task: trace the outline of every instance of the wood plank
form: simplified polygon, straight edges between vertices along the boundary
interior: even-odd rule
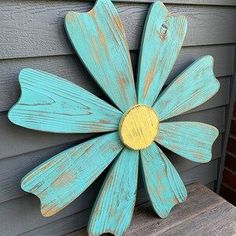
[[[122,113],[114,107],[104,101],[86,90],[62,78],[49,73],[27,68],[24,68],[19,75],[19,80],[21,88],[21,96],[17,102],[8,113],[8,117],[11,122],[22,127],[40,131],[56,133],[65,133],[69,134],[74,133],[97,133],[114,131],[118,130],[120,118],[122,117]]]
[[[219,0],[162,0],[163,3],[168,4],[179,4],[196,5],[203,5],[208,6],[206,5],[223,6],[236,6],[236,4],[235,0],[223,0],[225,1]],[[113,2],[140,2],[144,3],[155,2],[155,0],[113,0]],[[90,0],[92,1],[94,0]]]
[[[0,235],[12,235],[19,234],[30,231],[43,226],[51,223],[62,218],[64,218],[87,209],[91,207],[99,187],[101,183],[101,177],[88,190],[77,199],[69,206],[61,212],[54,216],[47,218],[42,217],[40,213],[39,206],[39,201],[35,196],[29,195],[10,201],[0,204],[0,223],[1,221]],[[216,179],[217,171],[217,160],[213,160],[213,161],[207,164],[203,164],[193,169],[187,171],[180,174],[183,179],[184,183],[191,183],[198,181],[204,184],[208,184]],[[76,224],[77,229],[82,227],[85,225],[80,225],[80,220],[72,223]],[[141,192],[137,198],[145,199],[145,195]],[[198,179],[190,177],[193,175],[198,175]],[[213,201],[215,199],[208,199]]]
[[[173,235],[177,236],[186,235],[192,236],[197,235],[222,235],[226,236],[235,235],[236,231],[236,208],[230,203],[225,201],[221,204],[217,205],[213,208],[207,211],[205,211],[197,215],[198,216],[191,217],[183,223],[171,228],[167,230],[161,234],[157,234],[155,235],[169,236]],[[191,229],[191,231],[188,230]]]
[[[153,106],[153,110],[157,113],[160,121],[164,121],[170,118],[177,116],[197,107],[207,101],[217,93],[220,88],[220,83],[215,77],[213,71],[213,58],[210,56],[203,56],[197,60],[183,71],[180,75],[178,75],[168,87],[161,94],[159,99],[155,102]],[[177,90],[178,92],[177,96],[176,94]]]
[[[0,203],[21,197],[28,194],[21,190],[20,185],[21,178],[27,174],[31,170],[43,162],[47,160],[51,157],[64,150],[76,144],[76,142],[71,142],[73,143],[63,144],[59,146],[45,149],[34,152],[23,154],[13,157],[0,160],[0,190],[1,188],[0,197]],[[167,150],[163,149],[165,153],[175,167],[179,172],[187,171],[189,169],[196,167],[200,163],[193,162],[186,159],[182,158]],[[218,159],[221,155],[221,147],[222,133],[220,135],[214,144],[212,150],[212,160]]]
[[[187,20],[185,16],[175,16],[170,13],[162,2],[155,2],[150,8],[148,12],[143,30],[140,46],[139,69],[137,75],[137,91],[138,103],[145,104],[151,106],[153,105],[170,73],[182,47],[187,30]]]
[[[69,39],[75,51],[96,82],[119,109],[124,112],[137,103],[137,99],[130,55],[124,28],[118,13],[115,7],[111,1],[101,0],[96,2],[96,5],[87,13],[83,13],[71,11],[66,14],[64,22],[65,28]]]
[[[57,75],[78,85],[99,96],[104,95],[79,60],[75,55],[66,55],[64,56],[54,56],[34,58],[28,58],[9,60],[0,60],[0,69],[1,73],[0,82],[0,111],[7,111],[17,100],[20,93],[20,89],[17,77],[21,69],[26,68],[32,68],[45,71]],[[214,56],[214,72],[217,77],[225,76],[233,74],[233,45],[217,45],[219,46],[189,47],[185,47],[182,49],[168,80],[167,79],[166,85],[176,76],[196,59],[201,56],[208,54]],[[135,73],[137,69],[138,51],[131,51],[131,57]]]
[[[49,235],[53,236],[64,235],[69,232],[72,232],[78,229],[78,222],[80,222],[80,225],[86,226],[90,213],[90,209],[88,209],[83,211],[56,221],[51,223],[52,224],[45,225],[23,234],[24,236],[45,235]],[[143,198],[139,197],[139,202],[137,202],[137,205],[139,205],[149,200],[145,194],[144,194],[142,194],[146,196],[146,198]],[[206,187],[211,189],[212,190],[216,182],[212,182],[208,184],[207,183]],[[75,233],[71,233],[71,236],[76,236],[77,232],[73,232]],[[193,196],[189,195],[189,198]],[[143,189],[138,192],[140,193]],[[60,232],[60,234],[57,233]],[[188,186],[187,189],[189,188]]]
[[[203,163],[210,161],[212,157],[212,146],[219,134],[218,130],[214,127],[207,124],[195,122],[189,122],[183,121],[185,122],[168,122],[160,123],[158,132],[156,138],[155,136],[155,141],[159,144],[174,152],[183,157],[192,161]]]
[[[0,146],[0,159],[14,156],[29,152],[35,151],[49,147],[55,146],[72,141],[79,140],[94,136],[91,134],[55,134],[35,131],[27,129],[11,124],[7,118],[6,114],[0,114],[0,131],[1,129],[0,138],[1,139]],[[193,121],[197,121],[210,124],[217,127],[221,133],[225,128],[225,107],[219,107],[217,108],[211,109],[183,115],[177,117],[171,120],[177,121],[182,120]],[[13,148],[9,148],[9,142],[14,144]]]
[[[64,25],[64,17],[66,13],[71,10],[78,11],[86,11],[92,8],[92,4],[87,2],[67,1],[68,2],[58,1],[54,2],[42,1],[37,2],[29,0],[21,2],[21,8],[17,7],[18,2],[3,0],[0,4],[1,11],[0,18],[5,20],[0,23],[1,32],[0,41],[0,58],[36,57],[38,56],[71,54],[72,50],[68,40],[65,34]],[[185,46],[196,45],[206,45],[232,43],[236,41],[236,34],[233,33],[236,26],[236,8],[225,7],[223,8],[211,6],[205,8],[194,6],[171,5],[167,8],[173,13],[186,15],[188,22],[188,32],[184,44]],[[137,3],[133,4],[121,3],[117,3],[116,6],[124,25],[127,36],[130,50],[134,50],[139,48],[142,29],[148,8],[150,4]]]
[[[197,215],[202,213],[207,209],[211,209],[220,204],[224,202],[224,200],[208,189],[199,184],[195,183],[187,187],[188,197],[184,204],[177,205],[166,219],[161,219],[155,216],[151,207],[149,203],[142,204],[136,207],[132,223],[130,227],[125,235],[156,235],[164,231],[169,228],[182,223],[186,219],[193,215]],[[85,227],[84,229],[72,233],[67,235],[74,236],[83,236],[87,235]]]
[[[216,182],[217,181],[214,181],[210,183],[204,186],[206,186],[206,187],[213,191],[215,190]]]

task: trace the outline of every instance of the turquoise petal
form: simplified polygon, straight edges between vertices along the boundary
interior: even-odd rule
[[[110,0],[97,0],[97,1],[93,9],[86,13],[70,12],[66,15],[65,24],[66,30],[75,50],[93,77],[114,103],[124,112],[129,108],[137,103],[136,98],[136,94],[132,69],[128,46],[123,26],[116,9]]]
[[[183,16],[175,16],[170,14],[162,2],[155,2],[150,8],[145,25],[141,45],[141,49],[139,62],[138,81],[138,102],[150,106],[152,106],[155,101],[165,82],[175,62],[181,48],[187,29],[187,19]]]
[[[58,154],[34,169],[30,172],[22,179],[21,186],[24,191],[32,193],[40,198],[42,215],[47,216],[54,215],[68,205],[89,187],[113,160],[123,148],[123,146],[120,142],[119,137],[117,132],[108,134],[93,139],[73,147]]]
[[[155,140],[157,142],[168,149],[176,153],[181,156],[193,161],[203,163],[210,161],[212,156],[212,146],[217,137],[219,133],[217,129],[213,126],[206,124],[198,122],[165,122],[159,124],[159,130]]]
[[[139,152],[131,150],[124,148],[120,155],[115,161],[108,174],[103,186],[100,191],[99,195],[93,209],[90,220],[88,229],[89,235],[100,235],[104,233],[111,233],[116,236],[123,235],[130,223],[132,217],[135,204],[137,184],[138,171],[139,157]]]
[[[22,93],[20,99],[10,111],[8,115],[10,121],[18,125],[28,128],[43,131],[61,133],[93,133],[98,132],[113,131],[118,129],[119,123],[122,113],[107,103],[80,87],[72,83],[54,75],[44,72],[38,71],[31,69],[23,69],[20,73],[19,77]]]
[[[171,163],[165,155],[158,146],[153,142],[148,148],[141,150],[141,162],[145,185],[152,205],[156,213],[162,218],[167,217],[171,209],[177,204],[182,202],[186,199],[187,195],[186,189],[182,181],[177,172]]]
[[[180,114],[190,110],[202,104],[208,100],[214,95],[216,94],[220,87],[219,81],[215,78],[213,70],[213,58],[210,56],[204,56],[199,59],[192,64],[173,81],[164,91],[157,100],[153,107],[158,115],[160,121],[162,121]]]

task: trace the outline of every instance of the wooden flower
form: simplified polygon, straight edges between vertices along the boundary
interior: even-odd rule
[[[213,73],[213,57],[205,56],[199,59],[185,70],[162,92],[161,91],[173,66],[182,45],[187,27],[186,19],[182,16],[172,16],[161,2],[154,3],[149,10],[142,39],[136,89],[134,81],[128,45],[122,23],[114,6],[109,0],[98,0],[93,9],[86,13],[68,12],[65,21],[65,26],[69,37],[77,53],[92,76],[112,101],[114,106],[110,105],[82,88],[51,74],[31,69],[24,69],[20,72],[19,79],[22,91],[21,97],[14,107],[9,111],[9,118],[13,123],[28,128],[43,131],[59,133],[100,133],[109,132],[66,150],[58,154],[34,169],[23,178],[21,185],[23,190],[34,194],[41,199],[41,211],[44,216],[50,216],[58,212],[69,204],[91,185],[94,180],[112,163],[111,167],[98,196],[89,221],[88,231],[90,235],[98,235],[108,232],[118,235],[122,235],[129,225],[132,217],[136,196],[139,160],[143,174],[144,182],[154,210],[160,217],[166,217],[173,206],[185,200],[187,195],[185,187],[174,167],[157,144],[161,145],[187,159],[201,163],[208,162],[211,158],[211,147],[218,134],[218,130],[212,126],[197,122],[164,122],[168,119],[176,116],[196,107],[211,98],[219,89],[219,84]]]

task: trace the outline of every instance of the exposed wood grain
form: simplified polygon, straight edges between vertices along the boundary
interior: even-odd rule
[[[23,234],[24,236],[45,235],[53,235],[58,236],[58,231],[62,235],[64,235],[69,232],[74,232],[70,235],[76,235],[77,232],[75,232],[78,228],[78,223],[79,221],[81,226],[85,226],[89,217],[90,209],[85,210],[85,211],[63,218],[51,223],[51,224],[40,227],[36,229]],[[146,194],[144,198],[138,198],[138,202],[137,204],[139,205],[147,201],[147,197]],[[207,183],[206,187],[212,190],[214,186],[215,182],[212,182],[208,184]],[[140,188],[139,193],[142,192]],[[188,186],[187,189],[189,188]]]
[[[91,8],[92,3],[73,1],[34,1],[30,0],[18,2],[11,0],[2,0],[0,4],[1,9],[0,14],[2,20],[0,24],[0,58],[29,57],[35,57],[22,59],[6,60],[0,60],[0,111],[7,111],[15,102],[19,95],[19,87],[16,79],[19,70],[27,66],[48,71],[70,80],[87,89],[99,95],[101,94],[78,60],[73,56],[65,56],[73,52],[65,35],[63,24],[65,13],[70,10],[87,10]],[[0,205],[2,214],[0,214],[1,222],[0,235],[15,235],[25,231],[30,235],[59,235],[58,230],[63,235],[85,225],[87,221],[90,211],[84,209],[91,207],[100,183],[95,184],[70,206],[57,215],[46,219],[40,216],[38,200],[30,196],[10,201],[7,200],[24,195],[19,188],[19,179],[29,170],[56,153],[58,149],[51,147],[50,151],[38,152],[39,149],[87,137],[82,135],[55,135],[31,131],[11,126],[6,118],[5,113],[0,113],[0,158],[11,157],[0,161],[0,172],[1,192],[0,201],[9,201]],[[209,6],[205,7],[182,5],[176,6],[172,3],[182,4],[211,5],[227,5],[231,1],[207,0],[196,1],[192,0],[163,1],[171,3],[167,7],[173,13],[188,15],[189,29],[184,45],[194,45],[183,49],[167,83],[191,62],[199,56],[206,54],[213,55],[215,62],[215,76],[232,75],[233,45],[219,45],[199,47],[195,45],[226,43],[235,42],[235,8]],[[136,0],[144,2],[144,4],[134,3],[128,3],[116,4],[127,34],[129,47],[138,50],[143,23],[148,9],[145,0]],[[197,164],[173,155],[170,158],[178,170],[188,172],[180,173],[186,184],[196,180],[207,181],[216,179],[218,161],[213,165],[210,161],[211,169],[202,166],[198,170]],[[213,110],[181,116],[177,119],[194,120],[215,124],[223,130],[225,129],[224,118],[225,107],[220,113]],[[222,106],[228,103],[229,77],[226,83],[222,82],[227,78],[222,78],[221,89],[223,84],[227,90],[222,90],[221,97],[217,95],[205,104],[194,110],[199,110]],[[197,207],[205,207],[204,203],[198,202],[203,205],[194,205],[189,211],[190,215]],[[40,56],[51,55],[66,55],[64,56],[36,58],[39,54]],[[182,220],[177,213],[175,219]],[[210,205],[212,198],[206,199]],[[140,231],[141,235],[145,235],[145,231]],[[9,143],[15,143],[10,148]],[[32,153],[25,153],[30,151],[37,151]],[[219,149],[220,143],[215,146]],[[167,221],[166,227],[171,223]],[[15,157],[11,155],[20,155]]]
[[[45,149],[30,153],[22,154],[18,156],[0,160],[0,203],[21,197],[27,193],[20,189],[20,184],[21,178],[25,175],[31,170],[43,162],[47,160],[58,153],[68,148],[77,144],[78,143],[72,142],[74,143],[65,144],[55,147]],[[189,169],[196,167],[200,163],[193,162],[186,159],[181,158],[175,154],[166,150],[165,149],[165,154],[179,172],[187,171]],[[212,151],[212,160],[218,159],[221,155],[221,148],[222,134],[220,134],[213,146]]]
[[[225,201],[220,204],[218,204],[211,209],[208,208],[207,210],[193,217],[191,217],[181,224],[171,228],[160,235],[167,236],[178,236],[187,235],[191,236],[198,235],[211,235],[220,236],[222,235],[227,236],[236,235],[236,207]],[[188,230],[191,229],[191,231]]]
[[[30,231],[53,222],[60,219],[60,218],[69,216],[86,209],[92,206],[95,198],[97,194],[98,188],[101,183],[96,183],[83,194],[77,199],[69,206],[54,216],[47,218],[43,217],[40,213],[39,209],[40,205],[39,201],[34,197],[30,195],[0,204],[0,212],[4,212],[4,214],[0,214],[0,220],[1,224],[0,231],[0,235],[14,235],[19,234]],[[206,164],[203,164],[195,168],[179,174],[185,183],[189,184],[194,182],[199,181],[204,184],[206,184],[215,180],[217,175],[217,160]],[[80,220],[72,223],[79,228],[85,225],[80,225]],[[144,199],[143,193],[140,198]],[[57,233],[57,230],[54,230],[55,234]],[[90,189],[93,192],[89,192]]]
[[[79,135],[81,134],[74,135],[64,134],[52,134],[34,131],[19,127],[11,124],[7,118],[6,114],[0,114],[0,137],[1,141],[0,144],[0,159],[18,155],[25,153],[34,151],[49,147],[55,146],[60,144],[67,143],[71,141],[79,140],[83,139],[87,137],[92,137],[88,134]],[[190,121],[196,121],[210,124],[218,128],[219,132],[223,132],[225,128],[225,107],[221,107],[212,109],[179,116],[171,120],[179,121],[183,120]],[[9,143],[14,143],[14,147],[9,148]]]
[[[27,174],[22,180],[21,184],[21,188],[25,191],[33,194],[40,198],[42,216],[51,216],[55,214],[71,203],[75,199],[91,185],[104,170],[113,160],[122,149],[124,147],[120,142],[119,137],[117,132],[115,132],[92,139],[79,145],[75,146],[56,155],[40,165]]]
[[[199,184],[193,184],[187,187],[188,193],[188,198],[184,204],[180,204],[173,209],[172,214],[168,218],[164,219],[157,218],[153,213],[149,203],[143,204],[135,208],[134,218],[130,227],[125,235],[165,235],[168,231],[173,229],[173,235],[184,235],[189,234],[189,225],[187,225],[188,220],[193,221],[192,225],[191,230],[194,225],[194,219],[196,224],[200,224],[192,230],[196,230],[194,235],[198,234],[197,229],[199,227],[201,227],[201,223],[205,224],[218,221],[216,215],[221,213],[226,217],[232,231],[235,221],[233,224],[226,215],[226,210],[230,210],[230,216],[232,217],[235,212],[235,207],[228,203],[223,199],[205,187]],[[83,236],[87,235],[86,230],[83,229],[68,235],[72,236]],[[213,230],[208,232],[222,232],[220,228],[216,227],[206,227],[206,229]],[[183,225],[185,230],[183,234],[178,234],[178,229]],[[210,217],[203,223],[201,219],[199,219],[201,215]],[[212,235],[218,235],[217,233]],[[230,233],[225,235],[231,235]]]
[[[222,80],[223,79],[218,79],[220,83],[220,88],[216,95],[213,96],[213,97],[203,104],[197,107],[186,112],[184,113],[190,113],[199,111],[211,108],[211,104],[213,104],[217,99],[217,104],[219,104],[219,106],[223,106],[220,104],[224,104],[224,99],[226,100],[225,101],[228,101],[226,104],[230,103],[229,102],[229,97],[229,93],[223,91],[229,91],[230,89],[230,85],[231,77],[226,77]],[[223,97],[223,93],[225,96],[225,98],[224,98]]]
[[[92,7],[92,3],[73,1],[41,1],[34,2],[30,0],[21,2],[21,7],[18,7],[18,3],[12,0],[3,0],[0,4],[1,11],[0,18],[5,20],[0,23],[1,32],[0,39],[0,58],[32,57],[50,55],[60,55],[67,54],[72,52],[71,48],[64,32],[64,17],[66,13],[71,10],[76,11],[87,11]],[[167,7],[170,12],[179,14],[186,15],[189,25],[184,46],[199,45],[234,43],[236,39],[236,35],[234,30],[236,26],[236,8],[208,6],[210,7],[185,6],[179,6],[171,5]],[[140,40],[144,22],[147,12],[149,4],[133,4],[119,3],[115,5],[118,10],[126,31],[130,50],[139,49]]]
[[[8,116],[11,122],[17,125],[27,128],[42,131],[57,133],[93,133],[110,131],[114,131],[118,130],[119,123],[122,113],[107,103],[80,87],[57,76],[44,72],[31,69],[23,69],[19,75],[19,79],[21,87],[21,95],[18,101],[9,112]]]
[[[159,120],[162,121],[167,119],[178,115],[194,108],[202,104],[208,100],[217,93],[220,87],[220,83],[215,77],[213,71],[213,58],[210,56],[204,56],[196,61],[185,70],[174,80],[169,85],[160,95],[157,100],[153,107],[158,116]]]
[[[124,148],[117,159],[116,159],[106,177],[103,185],[101,188],[92,211],[91,216],[89,222],[88,231],[90,235],[101,235],[104,233],[111,233],[114,235],[123,235],[127,229],[130,224],[133,214],[136,198],[138,176],[139,158],[139,152],[131,150]]]
[[[210,161],[212,157],[212,146],[217,137],[219,133],[217,129],[213,126],[198,122],[190,122],[187,121],[183,122],[164,122],[160,123],[158,133],[155,139],[155,141],[168,149],[181,156],[190,160],[197,162],[204,163]]]
[[[20,94],[20,90],[18,80],[17,80],[19,71],[26,67],[45,71],[57,75],[78,85],[98,96],[103,94],[79,60],[75,55],[61,56],[24,59],[8,60],[0,60],[0,69],[1,73],[0,82],[0,111],[6,111],[16,102]],[[232,45],[220,45],[218,46],[192,47],[186,47],[182,49],[174,67],[166,83],[167,84],[191,63],[200,56],[207,54],[214,56],[214,70],[216,77],[230,75],[234,72],[232,67],[233,59],[233,49]],[[131,55],[134,71],[136,72],[138,56],[138,51],[131,51]]]
[[[88,13],[71,12],[67,13],[65,20],[65,27],[68,35],[76,52],[90,73],[99,85],[114,103],[124,112],[137,103],[135,87],[131,62],[128,45],[123,25],[120,19],[117,11],[110,0],[99,0]]]
[[[163,218],[167,217],[173,207],[177,204],[186,200],[187,194],[185,187],[179,175],[171,163],[165,155],[158,146],[153,142],[149,147],[140,151],[141,161],[141,167],[146,188],[152,205],[157,215]]]
[[[189,121],[200,122],[212,125],[216,127],[220,132],[224,131],[225,127],[225,107],[218,107],[220,108],[210,109],[206,111],[202,111],[191,113],[189,113],[172,118],[168,121]],[[221,123],[221,124],[223,126],[217,125]],[[209,119],[211,122],[206,121]],[[203,114],[204,113],[206,114]]]
[[[29,152],[36,150],[39,150],[43,148],[51,147],[77,140],[77,141],[85,139],[92,136],[91,134],[58,134],[42,132],[35,131],[23,128],[15,125],[11,123],[5,113],[0,113],[0,131],[1,129],[0,136],[1,141],[0,144],[0,159],[10,157]],[[14,143],[14,147],[13,145],[12,148],[9,148],[9,143]]]
[[[174,16],[170,14],[162,2],[157,2],[152,4],[147,15],[143,32],[140,49],[140,55],[138,72],[137,77],[137,87],[138,103],[152,106],[163,86],[177,58],[183,43],[187,29],[187,19],[183,16]]]

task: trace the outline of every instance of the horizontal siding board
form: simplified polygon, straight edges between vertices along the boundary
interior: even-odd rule
[[[55,146],[72,141],[84,139],[87,137],[91,137],[91,134],[60,134],[41,132],[23,128],[10,123],[5,113],[0,115],[0,141],[1,139],[0,146],[0,159],[17,155],[29,152],[38,150],[52,146]],[[11,148],[8,146],[11,145]]]
[[[66,56],[54,56],[34,58],[29,58],[9,60],[0,60],[0,69],[1,73],[0,82],[0,112],[8,110],[16,101],[18,98],[20,93],[20,89],[18,81],[18,75],[21,69],[26,68],[31,68],[46,71],[62,77],[88,90],[98,96],[102,95],[101,91],[85,69],[77,57],[73,55],[68,55]],[[170,81],[195,60],[201,56],[206,55],[212,55],[214,58],[214,72],[217,77],[227,76],[233,74],[233,59],[234,57],[232,45],[220,45],[216,46],[192,47],[185,47],[182,49],[180,54],[166,84],[168,84]],[[136,72],[137,68],[138,51],[131,51],[131,53],[134,71]]]
[[[24,154],[18,156],[0,160],[0,203],[14,199],[22,196],[27,194],[20,189],[20,181],[22,177],[35,167],[59,152],[73,145],[74,144],[65,144],[57,147],[51,148],[46,149],[35,152]],[[165,151],[166,154],[178,170],[179,171],[186,171],[186,170],[197,166],[200,163],[193,162],[186,159],[180,157],[170,152]],[[213,159],[219,158],[221,156],[222,134],[221,134],[216,141],[213,147],[212,152]]]
[[[211,5],[218,6],[236,6],[236,4],[235,0],[200,0],[162,0],[163,3],[168,4],[181,4],[198,5],[202,5],[206,6],[208,5],[213,6]],[[157,0],[113,0],[113,2],[136,2],[147,3],[154,2]]]
[[[89,137],[90,134],[76,134],[72,135],[66,134],[55,134],[35,131],[27,129],[11,124],[7,118],[6,114],[2,114],[0,117],[0,141],[0,159],[1,159],[18,155],[25,153],[43,149],[48,147],[55,146],[72,141],[84,139],[85,137]],[[179,116],[171,120],[179,121],[180,120],[193,121],[197,121],[207,123],[216,126],[222,133],[225,128],[225,107],[219,107],[213,109],[205,110]],[[9,144],[13,144],[11,148],[9,148]]]
[[[230,82],[232,77],[225,77],[219,79],[220,84],[220,88],[217,94],[212,98],[205,103],[198,107],[187,112],[185,113],[190,113],[202,110],[204,110],[215,107],[217,103],[217,106],[221,106],[226,105],[229,103],[229,98]]]
[[[93,188],[89,188],[94,192],[90,193],[83,194],[69,206],[56,216],[45,218],[40,215],[39,205],[39,201],[34,197],[30,195],[25,196],[14,200],[3,203],[0,206],[0,223],[1,221],[0,235],[18,235],[29,231],[44,225],[46,225],[62,218],[64,218],[79,212],[83,211],[91,206],[96,194],[97,189]],[[181,176],[186,185],[197,181],[202,183],[207,184],[215,180],[217,175],[217,167],[218,161],[217,159],[205,164],[200,165],[190,170],[180,173]],[[78,222],[74,222],[78,228],[80,228],[85,225],[80,225],[79,219]],[[58,228],[56,232],[58,233]]]
[[[5,19],[0,22],[1,35],[0,33],[0,59],[24,57],[31,57],[55,55],[63,55],[72,53],[72,49],[66,36],[63,23],[66,12],[72,10],[85,11],[91,8],[92,4],[87,2],[69,1],[38,1],[21,1],[19,8],[18,2],[5,0],[0,2],[0,18]],[[186,15],[188,22],[188,32],[184,44],[185,46],[233,43],[236,41],[236,36],[235,32],[236,24],[236,8],[226,7],[215,7],[213,6],[203,7],[180,5],[169,5],[168,8],[172,13]],[[128,3],[117,3],[116,6],[119,12],[124,25],[127,36],[129,46],[131,50],[136,50],[139,48],[140,40],[145,18],[150,4]]]

